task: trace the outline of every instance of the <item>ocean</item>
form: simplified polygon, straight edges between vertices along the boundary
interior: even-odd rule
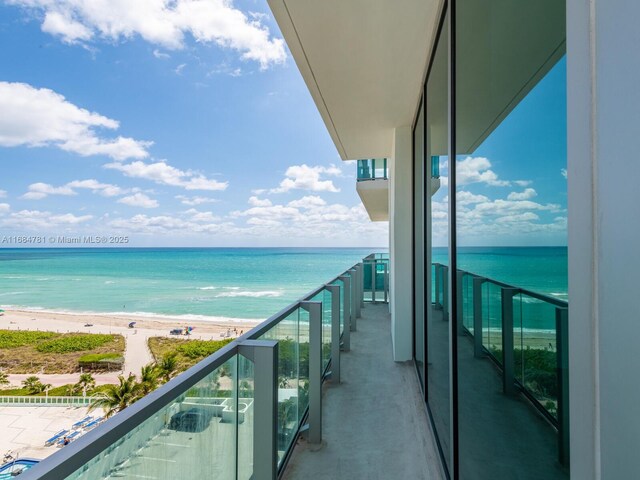
[[[0,307],[71,312],[116,313],[130,315],[153,315],[221,321],[229,319],[262,320],[275,313],[319,285],[330,280],[374,250],[367,248],[120,248],[116,249],[0,249]],[[511,247],[489,248],[462,248],[458,258],[459,268],[511,284],[566,299],[567,285],[567,247]],[[435,249],[434,261],[446,261],[446,251]]]

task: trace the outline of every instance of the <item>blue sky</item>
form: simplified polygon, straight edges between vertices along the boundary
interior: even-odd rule
[[[458,190],[457,197],[457,225],[458,243],[462,246],[493,246],[526,245],[563,246],[567,244],[566,233],[567,200],[566,189],[566,61],[563,57],[508,115],[473,153],[457,157]],[[434,246],[446,246],[446,237],[448,196],[445,188],[441,188],[434,197]],[[446,159],[442,159],[443,184],[447,183]]]
[[[0,164],[0,231],[4,235],[127,235],[131,245],[232,246],[385,246],[388,225],[369,221],[355,191],[355,164],[341,162],[312,100],[264,1],[178,0],[168,9],[161,0],[143,2],[88,0],[9,0],[0,4],[0,98]],[[545,168],[515,171],[499,147],[488,142],[485,151],[475,152],[488,158],[491,166],[479,165],[479,172],[494,171],[500,178],[532,180],[540,204],[559,204],[559,217],[567,202],[557,193],[565,190],[555,157],[544,160]],[[491,201],[525,189],[511,183],[509,187],[494,187],[481,182],[469,186],[468,191],[484,195]],[[531,233],[516,233],[506,243],[531,243]],[[546,240],[552,244],[563,244],[563,233],[556,231]],[[548,210],[534,222],[553,222]],[[523,153],[525,157],[536,150],[534,141]],[[557,178],[545,184],[551,170]]]

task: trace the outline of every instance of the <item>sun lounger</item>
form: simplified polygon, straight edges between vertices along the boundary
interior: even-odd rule
[[[83,427],[85,424],[90,422],[93,418],[92,416],[88,416],[83,419],[77,422],[72,425],[72,429],[75,429]]]
[[[57,440],[64,436],[65,435],[70,431],[68,430],[61,430],[52,437],[46,441],[45,442],[45,446],[49,446],[55,444]]]
[[[90,429],[94,428],[104,420],[103,417],[100,417],[96,419],[85,425],[84,426],[83,428],[86,430],[90,430]]]

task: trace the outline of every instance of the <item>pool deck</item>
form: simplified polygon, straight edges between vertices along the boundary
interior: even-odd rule
[[[86,407],[35,406],[23,406],[17,407],[1,406],[0,414],[0,455],[10,450],[20,458],[27,457],[41,460],[58,451],[56,446],[44,446],[44,442],[63,429],[68,429],[76,422],[86,417],[88,411]],[[92,415],[98,416],[100,412],[93,412]]]

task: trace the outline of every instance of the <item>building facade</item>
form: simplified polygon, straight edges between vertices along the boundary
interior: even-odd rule
[[[639,327],[631,288],[637,265],[631,244],[638,233],[638,220],[626,196],[640,170],[630,149],[638,124],[640,61],[631,51],[639,35],[630,20],[640,9],[633,1],[400,0],[395,2],[270,0],[270,6],[342,159],[388,158],[388,216],[390,229],[392,342],[395,361],[414,361],[445,469],[451,478],[632,478],[640,473],[640,461],[633,451],[640,434],[640,393],[631,380],[639,362],[633,342]],[[515,227],[520,228],[527,246],[568,245],[568,299],[527,289],[526,279],[540,264],[517,266],[522,281],[517,283],[484,277],[476,271],[470,246],[508,245]],[[513,187],[508,199],[487,201],[470,184]],[[552,189],[567,200],[560,205],[532,202],[537,190],[528,187],[533,179],[539,190]],[[565,184],[543,181],[551,170],[567,179]],[[510,178],[499,177],[491,166],[510,172]],[[480,216],[483,210],[500,211],[500,217]],[[537,222],[544,215],[555,215],[548,222]]]

